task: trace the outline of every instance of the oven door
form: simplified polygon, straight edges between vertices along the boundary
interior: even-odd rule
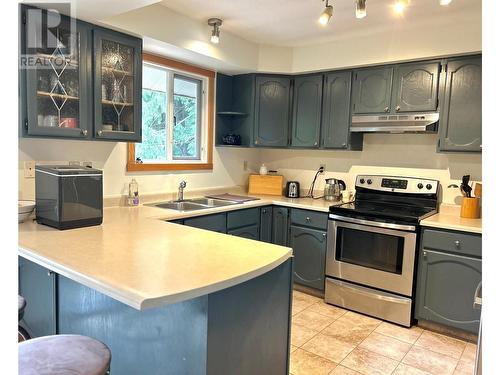
[[[350,222],[329,219],[326,269],[327,275],[333,277],[408,296],[412,296],[412,291],[417,237],[417,233],[394,229],[390,229],[383,226],[400,227],[396,224],[388,224],[349,218],[344,218]],[[357,223],[353,221],[368,223],[370,225]]]

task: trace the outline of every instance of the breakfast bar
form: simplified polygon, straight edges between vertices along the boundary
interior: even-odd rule
[[[292,283],[292,264],[291,249],[284,247],[170,223],[157,218],[165,211],[154,207],[141,206],[132,208],[122,207],[105,208],[103,225],[62,231],[31,222],[19,225],[19,292],[28,300],[22,325],[35,336],[54,334],[81,334],[95,338],[108,345],[112,353],[111,374],[231,374],[287,373],[289,359],[290,319]]]

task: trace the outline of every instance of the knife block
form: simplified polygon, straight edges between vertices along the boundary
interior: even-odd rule
[[[480,199],[475,197],[467,198],[469,197],[463,197],[460,216],[464,218],[476,219],[480,217]]]

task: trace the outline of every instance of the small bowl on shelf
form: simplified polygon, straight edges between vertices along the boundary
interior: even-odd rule
[[[18,223],[22,223],[22,222],[26,221],[33,212],[35,208],[35,201],[29,200],[19,200],[18,203]]]

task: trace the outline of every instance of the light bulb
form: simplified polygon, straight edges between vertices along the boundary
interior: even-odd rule
[[[445,6],[449,5],[452,1],[453,0],[440,0],[440,5]]]
[[[367,13],[366,12],[366,0],[356,0],[356,18],[360,19],[366,17]]]
[[[219,36],[217,35],[211,35],[211,40],[210,38],[211,43],[216,44],[220,43],[219,42]]]
[[[322,25],[326,25],[329,21],[333,14],[333,8],[331,5],[327,5],[320,16],[318,20],[318,22]]]
[[[394,10],[397,14],[402,14],[408,5],[408,1],[406,0],[396,0],[396,1],[393,6]]]

